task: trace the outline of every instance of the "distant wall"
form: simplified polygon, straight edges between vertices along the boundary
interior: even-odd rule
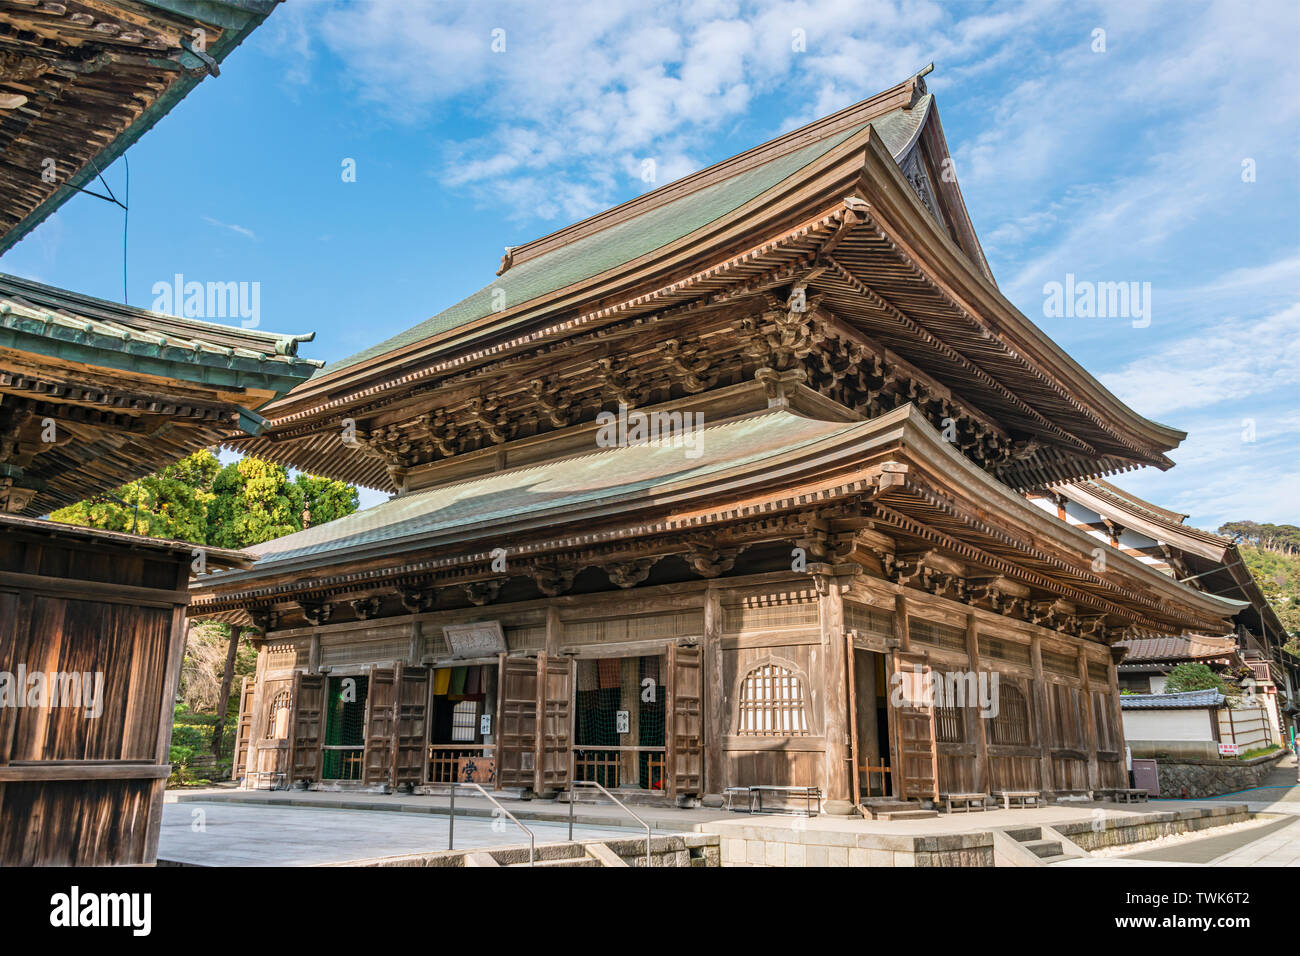
[[[1260,785],[1287,751],[1279,751],[1246,761],[1230,760],[1216,760],[1184,761],[1158,760],[1157,765],[1161,798],[1202,798],[1243,791]]]
[[[1131,748],[1134,740],[1215,741],[1213,717],[1215,713],[1208,708],[1160,710],[1123,710],[1123,721],[1125,737]]]

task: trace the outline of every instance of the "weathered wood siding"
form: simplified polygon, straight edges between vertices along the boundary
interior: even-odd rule
[[[121,542],[82,533],[62,538],[6,528],[0,531],[0,672],[51,672],[102,675],[99,716],[87,716],[84,706],[0,706],[0,864],[37,865],[147,864],[155,861],[171,734],[171,715],[183,648],[189,557],[184,551],[147,545],[127,549]]]

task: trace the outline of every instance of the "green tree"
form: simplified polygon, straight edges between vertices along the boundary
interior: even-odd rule
[[[112,493],[98,496],[53,512],[50,517],[55,521],[108,530],[207,544],[207,510],[213,498],[212,483],[221,466],[212,452],[202,450],[156,473],[124,485]]]
[[[287,470],[282,466],[251,457],[246,457],[223,468],[213,482],[214,499],[207,510],[207,543],[216,547],[239,548],[261,543],[301,530],[301,492],[288,478]]]
[[[305,525],[308,521],[313,526],[329,522],[352,513],[358,508],[359,500],[356,488],[336,480],[299,473],[293,481],[302,495],[303,507],[300,517]]]
[[[51,518],[65,523],[186,541],[202,545],[240,549],[301,530],[306,522],[314,526],[351,514],[359,505],[356,488],[331,479],[301,473],[293,477],[281,466],[248,456],[223,468],[210,451],[204,450],[107,494],[53,512]],[[197,754],[200,725],[214,755],[228,755],[231,738],[227,732],[235,676],[252,668],[250,649],[241,659],[239,643],[227,624],[210,623],[191,629],[182,666],[181,692],[184,703],[178,712],[173,760],[183,767]]]
[[[1165,692],[1172,693],[1212,689],[1226,692],[1226,688],[1219,676],[1208,666],[1202,663],[1185,662],[1177,665],[1172,669],[1166,681]]]

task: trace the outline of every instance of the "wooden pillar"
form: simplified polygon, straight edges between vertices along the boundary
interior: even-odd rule
[[[728,783],[722,744],[724,735],[729,732],[728,719],[729,704],[723,678],[722,645],[722,615],[720,591],[711,583],[704,594],[704,646],[703,650],[705,726],[704,747],[704,777],[703,786],[706,793],[721,795]]]
[[[170,632],[164,648],[163,682],[160,703],[160,711],[154,753],[156,761],[168,760],[173,730],[175,702],[189,630],[189,621],[186,614],[188,599],[186,594],[185,603],[173,605]],[[152,795],[149,805],[149,817],[143,862],[151,864],[156,861],[163,809],[166,775],[156,778],[150,786]],[[175,588],[177,592],[184,594],[188,588],[190,568],[188,562],[181,561],[178,567]]]
[[[627,711],[629,716],[628,733],[620,737],[620,745],[634,747],[639,745],[640,659],[636,657],[621,658],[620,667],[620,677],[621,689],[619,709]],[[619,754],[620,768],[620,786],[639,786],[639,753],[635,751],[624,751]],[[665,727],[665,744],[668,731]]]
[[[312,674],[318,674],[321,664],[321,637],[319,633],[314,631],[310,637],[309,646],[308,672]]]
[[[558,606],[553,603],[547,606],[545,626],[545,653],[549,656],[559,656],[560,643],[562,638],[563,629]]]
[[[991,776],[987,748],[986,721],[976,706],[975,733],[976,755],[975,792],[988,792],[991,787]],[[969,667],[976,676],[977,686],[981,675],[981,662],[979,654],[978,641],[977,616],[973,613],[968,613],[966,619],[966,643]]]
[[[852,633],[844,628],[845,652],[846,657],[845,666],[847,689],[847,718],[849,733],[849,774],[852,804],[857,807],[861,803],[860,782],[858,767],[862,764],[861,751],[861,742],[858,735],[858,716],[859,708],[856,691],[856,661]]]
[[[1101,786],[1097,753],[1097,740],[1090,685],[1086,648],[1079,646],[1078,668],[1081,682],[1082,710],[1085,723],[1085,740],[1087,744],[1087,761],[1088,783],[1090,789],[1096,789]]]
[[[413,666],[418,666],[422,664],[425,651],[425,645],[422,622],[414,619],[411,623],[411,631],[407,658],[407,662]]]
[[[819,595],[823,665],[823,723],[825,738],[824,768],[826,813],[847,814],[854,812],[850,782],[850,755],[848,697],[842,592],[839,579],[827,566],[825,572],[815,574]]]
[[[1041,654],[1041,637],[1035,633],[1031,639],[1031,653],[1033,672],[1034,708],[1036,717],[1035,726],[1040,753],[1040,790],[1047,791],[1054,789],[1055,785],[1050,749],[1051,739],[1051,719]]]
[[[1116,733],[1118,750],[1120,754],[1123,780],[1121,784],[1124,788],[1130,786],[1127,764],[1125,760],[1126,750],[1126,740],[1118,682],[1118,674],[1117,665],[1112,652],[1112,656],[1107,665],[1113,725]]]
[[[901,796],[900,783],[902,779],[901,747],[901,727],[897,709],[893,704],[893,685],[887,678],[885,692],[888,737],[890,748],[890,795],[897,797]],[[891,657],[890,665],[886,670],[888,679],[899,673],[901,666],[899,654],[910,652],[910,630],[906,594],[895,594],[895,608],[893,618],[893,631],[897,646],[896,651]]]

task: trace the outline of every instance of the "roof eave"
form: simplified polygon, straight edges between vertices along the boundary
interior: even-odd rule
[[[119,135],[26,216],[0,238],[0,256],[5,253],[86,186],[165,116],[208,74],[184,74],[173,83]],[[260,25],[281,0],[141,0],[149,5],[208,22],[227,21],[229,27],[218,40],[206,50],[208,56],[220,63]],[[195,66],[202,66],[202,62],[195,59]]]

